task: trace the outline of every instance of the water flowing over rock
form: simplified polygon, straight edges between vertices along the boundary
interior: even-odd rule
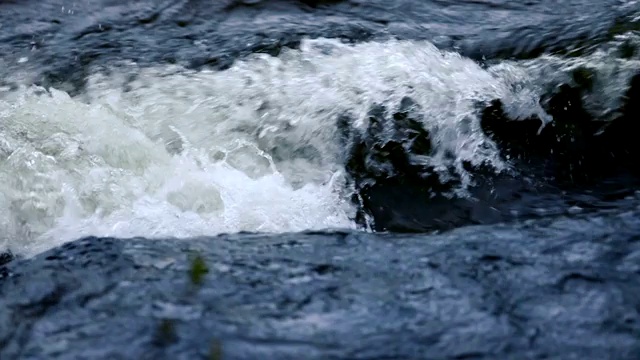
[[[22,261],[15,261],[0,269],[0,341],[2,358],[38,359],[97,358],[176,359],[206,358],[221,351],[223,359],[392,359],[516,359],[545,357],[551,359],[636,359],[640,353],[640,221],[637,210],[572,219],[540,220],[521,225],[457,229],[444,235],[375,235],[356,232],[306,233],[273,235],[245,234],[178,240],[86,238]],[[194,270],[195,259],[202,259],[204,263]]]
[[[0,0],[0,359],[518,359],[640,360],[640,72],[640,2],[630,0],[507,1],[449,0],[151,0],[129,1]]]

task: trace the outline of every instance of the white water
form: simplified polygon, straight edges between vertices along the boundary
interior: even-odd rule
[[[630,78],[637,73],[640,68],[640,53],[636,50],[634,54],[627,58],[621,58],[621,48],[626,43],[636,49],[640,49],[640,35],[632,32],[617,36],[609,42],[594,52],[584,56],[576,57],[542,56],[534,59],[516,62],[506,61],[496,66],[492,67],[490,71],[498,76],[509,80],[515,87],[527,89],[537,94],[547,93],[555,86],[561,83],[572,83],[572,74],[574,70],[581,69],[586,70],[592,74],[592,89],[584,95],[583,102],[586,110],[590,112],[592,116],[601,120],[611,120],[615,118],[617,109],[622,105],[621,101],[627,89]]]
[[[84,94],[74,97],[52,88],[49,92],[29,85],[0,94],[0,247],[28,256],[85,235],[128,237],[182,237],[242,231],[280,232],[332,228],[353,228],[353,211],[342,178],[343,149],[338,146],[335,122],[338,115],[351,114],[356,128],[366,125],[366,114],[373,104],[385,104],[392,111],[404,96],[410,96],[423,110],[425,126],[434,136],[438,152],[430,161],[445,166],[444,150],[455,152],[458,161],[489,162],[501,169],[492,143],[479,132],[476,103],[502,97],[513,115],[542,114],[535,91],[518,85],[528,76],[527,68],[507,62],[486,70],[470,60],[453,53],[442,53],[429,43],[396,41],[349,46],[328,40],[304,41],[301,50],[286,51],[277,58],[257,55],[236,64],[233,68],[222,72],[193,72],[175,67],[139,68],[131,64],[103,71],[96,69]]]

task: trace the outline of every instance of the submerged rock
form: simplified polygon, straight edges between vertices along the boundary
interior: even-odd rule
[[[636,212],[604,213],[587,218],[544,220],[513,226],[483,226],[458,229],[442,235],[376,235],[354,232],[305,233],[274,235],[243,234],[180,240],[85,238],[26,260],[14,261],[2,268],[0,284],[0,359],[58,359],[81,358],[104,359],[368,359],[462,359],[637,359],[640,354],[640,215]]]
[[[640,74],[636,74],[630,81],[629,88],[624,95],[622,108],[619,110],[620,116],[610,123],[605,125],[601,132],[596,135],[596,145],[601,149],[610,150],[602,153],[606,156],[606,161],[621,167],[627,168],[636,174],[640,174],[640,169],[637,165],[640,154],[640,145],[638,138],[640,131]]]
[[[498,98],[480,111],[480,124],[483,132],[496,143],[502,157],[513,166],[512,171],[499,173],[489,165],[477,166],[466,164],[465,169],[474,182],[467,188],[469,196],[455,196],[452,191],[461,188],[463,173],[452,167],[444,170],[415,159],[433,157],[434,151],[431,136],[421,122],[421,110],[410,98],[405,98],[395,111],[390,112],[382,106],[370,110],[366,131],[351,130],[349,117],[341,117],[338,126],[343,136],[343,145],[347,150],[345,166],[355,193],[352,199],[359,211],[357,221],[378,231],[417,232],[448,229],[471,224],[485,224],[557,215],[573,205],[589,212],[633,195],[640,184],[639,169],[635,164],[640,154],[637,138],[640,128],[638,104],[640,100],[640,75],[633,77],[618,112],[620,116],[604,126],[587,112],[582,100],[584,92],[589,90],[588,74],[584,73],[576,86],[562,84],[539,101],[553,121],[545,124],[540,118],[510,119]]]
[[[640,74],[631,79],[617,118],[603,125],[590,116],[584,109],[582,102],[582,94],[586,87],[574,87],[564,84],[558,87],[557,91],[541,101],[553,120],[545,126],[539,118],[509,119],[504,110],[500,100],[495,100],[482,112],[481,123],[484,132],[498,144],[503,156],[515,160],[516,165],[528,171],[533,167],[541,170],[539,175],[572,185],[597,182],[608,177],[624,173],[638,174],[638,167],[633,164],[640,153],[636,138],[640,132],[639,112],[637,104],[640,100]]]
[[[452,204],[445,205],[450,216],[446,218],[442,216],[443,207],[437,205],[444,192],[452,190],[460,181],[452,176],[450,182],[443,181],[433,166],[415,161],[416,156],[430,156],[433,151],[430,134],[416,117],[421,111],[411,99],[406,98],[400,103],[400,108],[388,118],[387,109],[381,106],[371,110],[368,119],[368,127],[362,134],[354,131],[348,126],[348,119],[342,118],[343,122],[339,126],[344,136],[344,146],[348,149],[345,167],[355,189],[353,200],[359,208],[358,222],[364,226],[369,219],[373,219],[373,227],[377,230],[402,231],[416,231],[431,230],[435,228],[449,228],[459,224],[459,215]]]
[[[568,180],[575,181],[589,176],[594,166],[592,157],[595,152],[590,146],[595,129],[594,121],[583,108],[580,89],[563,84],[552,94],[541,101],[549,115],[554,119],[545,125],[538,117],[523,119],[509,119],[505,113],[500,100],[494,100],[491,105],[483,110],[481,124],[484,132],[497,143],[503,156],[510,159],[515,159],[516,164],[523,164],[525,168],[536,167],[542,170],[539,175],[551,177],[560,181]]]
[[[15,257],[11,252],[7,251],[8,252],[0,252],[0,266],[4,265],[14,260],[15,258]]]

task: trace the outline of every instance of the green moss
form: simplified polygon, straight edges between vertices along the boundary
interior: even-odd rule
[[[171,319],[162,319],[157,328],[155,333],[154,340],[155,344],[160,346],[164,346],[168,345],[177,341],[177,337],[175,327],[175,321]]]
[[[636,31],[640,30],[640,22],[618,20],[614,22],[608,30],[608,34],[610,38],[612,38],[617,35],[623,34],[632,31]]]
[[[191,261],[189,272],[189,277],[192,284],[197,285],[201,285],[204,280],[205,276],[209,271],[209,269],[204,259],[200,254],[196,254]]]
[[[634,44],[627,40],[622,44],[621,45],[619,49],[620,56],[625,59],[629,59],[633,57],[634,56],[636,52],[636,48]]]
[[[219,340],[215,339],[214,339],[211,344],[208,360],[222,360],[222,354],[223,356],[222,348],[222,344]]]
[[[572,77],[574,82],[580,87],[588,90],[592,90],[595,78],[595,74],[592,70],[582,67],[575,69],[572,73]]]

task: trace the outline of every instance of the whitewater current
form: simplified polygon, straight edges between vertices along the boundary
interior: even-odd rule
[[[184,237],[244,231],[259,232],[285,232],[356,227],[344,171],[345,151],[341,146],[336,120],[347,115],[354,129],[365,129],[370,108],[378,104],[393,112],[407,96],[420,107],[423,125],[432,135],[436,153],[425,161],[437,167],[453,166],[463,177],[459,197],[474,178],[466,176],[462,163],[489,164],[498,172],[508,170],[511,164],[501,161],[495,146],[480,130],[478,116],[482,104],[501,98],[513,119],[534,115],[549,120],[538,102],[541,95],[560,82],[570,81],[572,71],[584,67],[597,74],[587,109],[605,119],[616,106],[630,76],[640,64],[636,58],[612,58],[606,48],[587,56],[567,59],[547,55],[533,60],[480,64],[456,53],[439,50],[429,42],[395,40],[348,45],[336,40],[305,40],[298,50],[286,49],[276,57],[264,54],[251,55],[223,71],[189,70],[176,66],[144,67],[124,62],[108,68],[94,68],[84,91],[73,96],[56,88],[45,89],[28,83],[28,76],[17,72],[12,77],[19,85],[0,88],[0,247],[27,257],[85,235],[128,237]],[[627,34],[618,41],[636,41]],[[29,58],[21,58],[20,64],[28,65]]]

